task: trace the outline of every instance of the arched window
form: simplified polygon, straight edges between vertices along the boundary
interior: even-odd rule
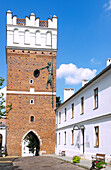
[[[25,44],[30,44],[30,34],[29,30],[26,30],[25,33]]]
[[[51,32],[47,32],[46,37],[46,45],[51,46],[51,40],[52,36],[51,38]]]
[[[35,121],[34,120],[34,116],[31,116],[30,119],[31,122]]]
[[[41,42],[40,31],[36,31],[35,42],[36,45],[41,45]]]
[[[13,38],[14,43],[19,43],[19,36],[18,29],[14,29],[14,40]]]

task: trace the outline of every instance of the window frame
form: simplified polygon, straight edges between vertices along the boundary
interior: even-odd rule
[[[99,147],[99,126],[96,126],[94,127],[95,131],[95,147]],[[96,129],[97,129],[97,130],[96,131]]]
[[[81,115],[84,114],[84,97],[85,96],[81,97]]]
[[[64,120],[65,122],[67,119],[67,108],[65,108],[65,114],[64,117],[65,115]]]
[[[74,103],[71,104],[72,108],[72,117],[71,117],[73,120],[74,116]]]
[[[98,107],[98,88],[95,88],[94,91],[94,109],[97,109]]]
[[[59,124],[61,124],[61,112],[59,112]]]
[[[74,130],[71,130],[72,140],[71,145],[74,145]]]
[[[59,139],[58,143],[60,146],[60,131],[59,134]]]
[[[64,133],[64,145],[66,145],[66,130]]]

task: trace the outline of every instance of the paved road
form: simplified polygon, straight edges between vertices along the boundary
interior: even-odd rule
[[[15,159],[13,163],[13,167],[12,170],[74,170],[72,169],[77,170],[84,170],[84,169],[77,166],[75,166],[75,165],[65,161],[55,158],[43,156],[39,157],[41,156],[36,156],[38,157],[24,157],[23,159],[23,157]]]

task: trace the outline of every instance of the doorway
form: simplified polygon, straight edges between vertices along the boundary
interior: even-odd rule
[[[40,146],[40,142],[38,138],[34,132],[33,131],[29,131],[31,132],[27,133],[22,142],[22,156],[39,156]]]

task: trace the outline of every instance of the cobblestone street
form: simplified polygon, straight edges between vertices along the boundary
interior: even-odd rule
[[[23,159],[23,157],[15,159],[15,161],[13,163],[13,168],[11,169],[18,170],[73,170],[71,169],[80,170],[84,170],[84,169],[74,165],[75,164],[72,164],[63,160],[58,159],[50,157],[41,156],[41,157],[39,156],[37,157],[24,157]]]

